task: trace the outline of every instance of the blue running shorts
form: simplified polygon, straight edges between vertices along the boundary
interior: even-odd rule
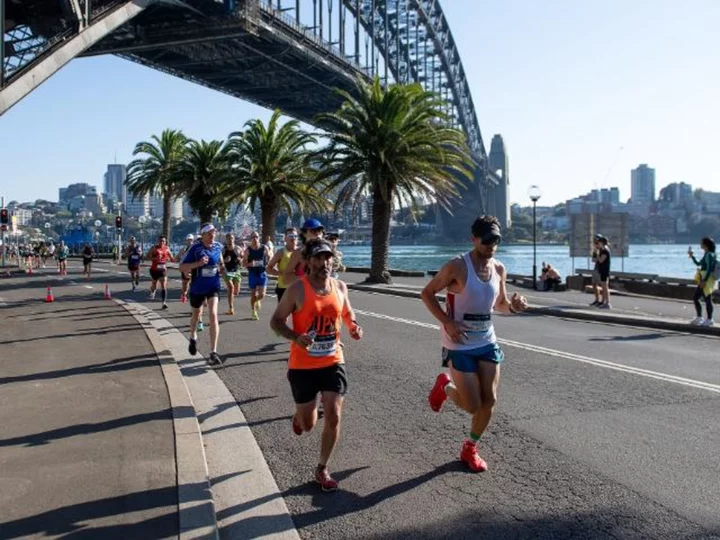
[[[452,367],[458,371],[470,373],[476,373],[478,370],[478,362],[485,361],[501,364],[504,360],[504,354],[498,343],[494,343],[479,348],[468,350],[450,350],[443,347],[442,352],[442,367],[448,367],[448,362],[452,361]]]

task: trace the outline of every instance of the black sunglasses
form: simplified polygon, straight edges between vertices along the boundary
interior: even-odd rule
[[[495,234],[489,233],[482,236],[480,240],[483,245],[492,245],[496,246],[500,244],[502,240],[502,236]]]

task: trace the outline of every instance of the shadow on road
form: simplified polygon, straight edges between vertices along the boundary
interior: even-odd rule
[[[177,535],[178,531],[177,500],[177,487],[173,486],[154,489],[67,506],[24,518],[0,524],[1,537],[6,538],[60,536],[67,539],[100,538],[106,539],[111,538],[165,538]],[[137,522],[88,528],[89,522],[118,515],[144,511],[168,507],[167,513]]]
[[[69,426],[34,434],[20,436],[7,439],[0,439],[0,447],[23,445],[28,446],[35,446],[47,444],[55,440],[111,430],[137,424],[153,421],[172,420],[172,413],[170,409],[164,409],[158,411],[134,415],[96,423],[86,423]],[[176,407],[176,413],[183,417],[189,414],[194,416],[194,409],[190,407]],[[191,409],[186,412],[182,409]]]
[[[83,336],[102,335],[112,334],[119,332],[138,331],[138,326],[136,322],[132,324],[110,326],[84,330],[70,333],[35,337],[22,339],[8,340],[0,342],[0,345],[4,345],[27,342],[32,342],[44,340],[53,340],[61,338],[71,338]]]
[[[639,341],[643,341],[659,339],[664,338],[669,336],[669,334],[656,332],[657,333],[651,333],[634,335],[626,336],[615,336],[599,337],[589,338],[588,341],[603,342],[620,342]]]
[[[102,374],[122,371],[158,365],[158,361],[154,354],[142,354],[117,359],[102,363],[59,370],[15,376],[3,377],[0,378],[0,385],[22,382],[53,379],[77,375],[94,374]]]

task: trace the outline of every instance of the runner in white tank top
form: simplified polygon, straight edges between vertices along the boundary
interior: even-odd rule
[[[446,373],[439,374],[429,397],[430,407],[438,413],[448,397],[458,406],[472,415],[470,432],[459,457],[475,472],[486,471],[487,465],[478,454],[477,442],[489,423],[496,401],[500,370],[504,355],[497,343],[492,317],[494,311],[508,315],[524,311],[527,307],[526,299],[515,293],[511,300],[507,297],[505,267],[493,257],[501,240],[499,222],[494,216],[483,216],[475,220],[471,228],[473,248],[470,252],[447,263],[423,290],[422,299],[430,311],[442,324],[443,366],[450,366],[451,377]],[[435,295],[447,290],[447,309],[443,310]]]

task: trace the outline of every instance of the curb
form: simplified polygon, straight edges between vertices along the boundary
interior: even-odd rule
[[[673,331],[694,334],[714,336],[720,337],[720,327],[691,326],[687,323],[670,321],[641,317],[634,317],[622,315],[615,315],[600,313],[566,310],[551,307],[535,306],[530,306],[525,313],[563,318],[625,325],[639,327]],[[398,289],[393,289],[361,284],[346,284],[349,289],[366,292],[417,299],[421,297],[420,292]],[[440,301],[445,301],[445,295],[436,295]]]
[[[132,315],[144,330],[156,352],[167,388],[172,412],[175,443],[178,501],[179,539],[219,539],[215,508],[203,443],[195,408],[181,372],[173,356],[166,346],[162,337],[147,317],[133,305],[118,299],[112,299]]]
[[[127,304],[146,321],[145,326],[161,338],[161,348],[178,377],[192,407],[194,426],[199,429],[195,440],[200,440],[207,491],[213,504],[213,534],[200,535],[197,528],[192,529],[186,538],[211,538],[238,539],[299,540],[299,535],[280,491],[261,450],[236,400],[214,369],[209,367],[202,355],[191,356],[187,350],[188,339],[170,322],[152,310],[138,303]]]

